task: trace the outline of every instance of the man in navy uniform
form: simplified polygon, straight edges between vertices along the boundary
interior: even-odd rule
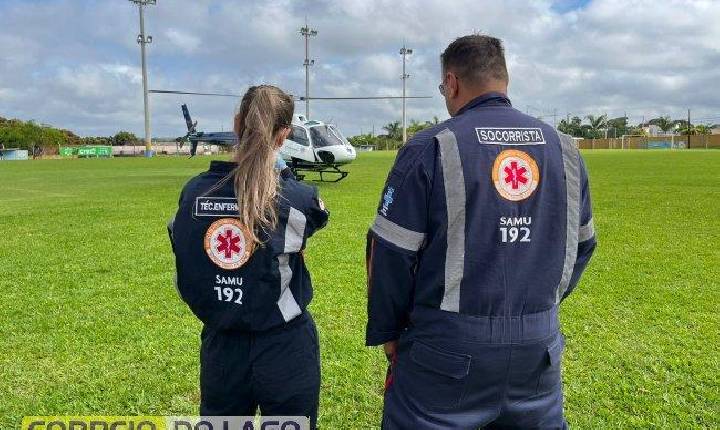
[[[383,424],[384,429],[567,429],[563,414],[560,362],[565,340],[559,330],[558,306],[574,289],[596,246],[586,169],[574,141],[548,125],[513,108],[507,96],[508,77],[501,40],[483,34],[458,38],[442,53],[442,83],[439,88],[445,100],[451,119],[416,134],[400,152],[388,177],[376,218],[368,234],[368,317],[366,344],[383,346],[390,362],[386,384]]]

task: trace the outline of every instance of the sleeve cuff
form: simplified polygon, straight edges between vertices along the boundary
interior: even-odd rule
[[[401,332],[400,330],[392,331],[378,331],[372,330],[368,328],[366,331],[366,346],[374,346],[381,345],[385,343],[390,341],[397,340],[400,336]]]

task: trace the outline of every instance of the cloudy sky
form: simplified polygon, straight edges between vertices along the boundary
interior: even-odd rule
[[[697,121],[720,124],[720,1],[630,0],[489,1],[473,0],[161,0],[146,12],[146,29],[154,39],[148,50],[150,88],[241,93],[251,84],[273,83],[296,95],[304,94],[304,43],[298,31],[306,18],[319,35],[311,40],[312,92],[315,96],[401,95],[401,57],[398,52],[404,41],[416,52],[409,58],[408,92],[415,95],[432,95],[433,99],[408,101],[408,117],[421,120],[448,117],[436,88],[440,78],[438,55],[453,38],[473,32],[485,32],[504,39],[511,78],[510,93],[514,106],[551,122],[567,115],[607,114],[611,117],[629,115],[631,122],[666,114],[678,118],[685,117],[689,107]],[[81,135],[111,135],[122,128],[143,135],[143,117],[137,9],[127,0],[0,0],[0,116],[34,120],[73,130]],[[201,130],[228,130],[237,99],[150,95],[154,136],[174,136],[185,134],[179,104],[186,101]],[[335,122],[348,135],[376,130],[401,116],[401,101],[317,101],[312,104],[312,117]]]

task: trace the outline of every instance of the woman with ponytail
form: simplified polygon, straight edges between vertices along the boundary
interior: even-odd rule
[[[320,386],[320,364],[317,331],[307,307],[312,298],[311,280],[302,254],[309,236],[326,225],[328,215],[316,189],[298,182],[286,171],[280,172],[275,168],[277,153],[290,131],[294,108],[293,99],[277,87],[263,85],[250,88],[244,96],[234,120],[234,128],[238,141],[232,161],[212,161],[209,170],[190,180],[181,192],[178,212],[168,226],[176,263],[178,293],[203,324],[200,357],[200,414],[204,416],[254,416],[258,407],[262,415],[310,417],[311,428],[315,428]]]

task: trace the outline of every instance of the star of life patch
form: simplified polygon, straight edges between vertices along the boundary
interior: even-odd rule
[[[234,218],[223,218],[212,223],[205,234],[204,243],[205,251],[212,262],[219,267],[228,270],[232,270],[240,268],[248,261],[254,250],[255,245],[251,238],[249,230],[238,220]]]
[[[496,158],[492,170],[492,180],[497,191],[503,198],[512,201],[520,201],[529,198],[539,185],[540,177],[538,166],[534,159],[528,154],[519,150],[503,150]]]
[[[520,127],[479,127],[475,129],[478,139],[481,144],[496,145],[544,145],[546,142],[541,128],[533,127],[534,128]]]
[[[196,217],[231,217],[240,215],[237,200],[232,197],[197,197],[195,203],[193,212]]]

